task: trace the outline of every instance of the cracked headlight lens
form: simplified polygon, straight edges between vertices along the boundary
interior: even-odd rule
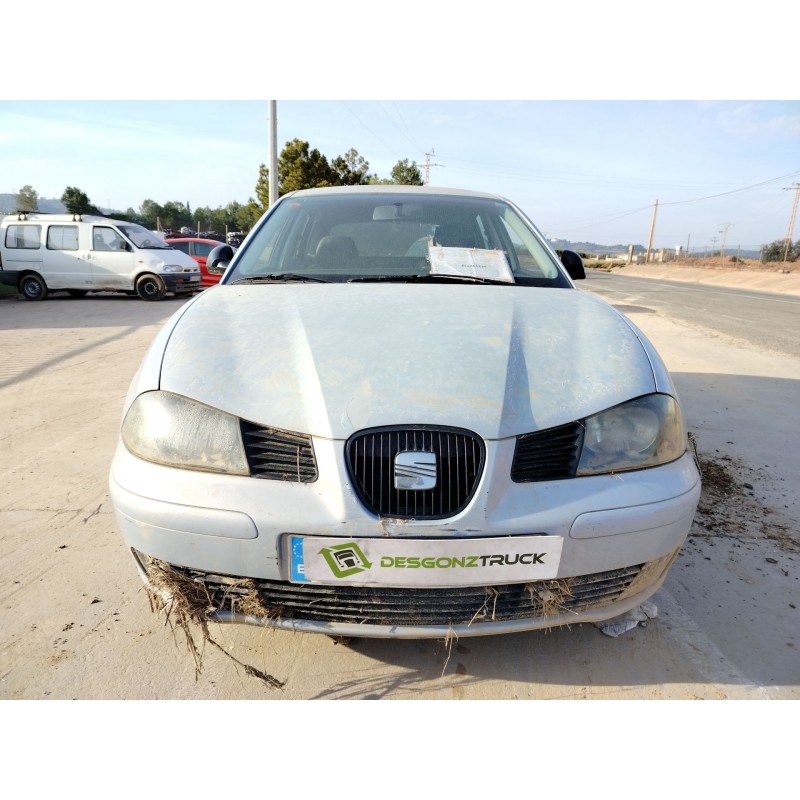
[[[584,440],[577,475],[590,475],[645,468],[667,463],[683,456],[687,446],[687,438],[679,403],[669,395],[652,394],[620,405],[586,419]]]
[[[123,443],[130,452],[145,460],[173,467],[238,475],[250,475],[242,442],[238,418],[176,394],[154,390],[138,396],[132,404],[123,422],[121,434]]]

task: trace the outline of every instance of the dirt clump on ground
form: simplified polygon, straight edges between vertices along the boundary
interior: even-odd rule
[[[710,456],[694,451],[702,482],[702,493],[689,537],[732,538],[739,540],[758,539],[770,539],[785,553],[800,553],[800,543],[793,533],[791,524],[772,508],[762,503],[755,495],[752,470],[742,463],[726,455]]]

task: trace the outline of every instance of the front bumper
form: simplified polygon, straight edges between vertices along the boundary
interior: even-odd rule
[[[187,273],[165,273],[160,275],[168,292],[176,293],[191,292],[201,289],[201,273],[198,271]]]
[[[691,526],[700,493],[699,475],[689,454],[669,465],[637,472],[534,484],[513,484],[506,475],[513,442],[488,443],[486,470],[471,505],[456,517],[435,522],[382,520],[367,513],[348,490],[344,465],[335,442],[314,441],[321,476],[315,483],[303,484],[219,475],[163,467],[136,459],[120,444],[112,466],[110,491],[123,537],[136,556],[141,574],[152,585],[169,593],[170,582],[160,586],[152,575],[171,571],[208,587],[212,618],[225,622],[242,622],[343,636],[417,638],[503,633],[610,619],[638,606],[660,587]],[[285,533],[342,538],[342,542],[361,537],[454,538],[502,537],[540,533],[564,539],[557,575],[552,580],[484,587],[400,588],[304,585],[291,584],[289,565],[280,541]],[[401,613],[395,617],[381,615],[389,603],[401,609],[434,609],[436,614]],[[255,604],[243,605],[235,599],[242,588]],[[344,605],[364,612],[337,612]],[[332,610],[321,611],[332,596]]]

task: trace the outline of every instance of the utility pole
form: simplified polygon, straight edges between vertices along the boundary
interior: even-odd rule
[[[444,167],[444,165],[433,163],[430,162],[430,158],[435,155],[434,149],[432,147],[430,151],[425,153],[424,175],[423,184],[425,186],[429,185],[429,173],[430,167]]]
[[[723,234],[723,236],[720,251],[720,263],[722,264],[724,261],[724,251],[728,228],[731,227],[731,223],[724,223],[721,228],[719,232]]]
[[[659,203],[657,198],[655,202],[647,250],[646,255],[645,263],[649,263],[651,259],[651,254],[653,243],[657,212]]]
[[[276,101],[272,99],[269,103],[269,193],[269,206],[272,207],[277,200],[278,196],[278,178],[279,180],[277,165],[277,124]]]
[[[783,262],[785,263],[788,258],[788,254],[792,244],[794,227],[798,206],[798,202],[800,199],[800,183],[794,182],[793,186],[795,193],[795,197],[786,236],[785,242]],[[784,190],[792,191],[792,187],[784,187]]]
[[[711,237],[712,245],[712,259],[714,255],[714,253],[716,250],[716,244],[717,240],[718,240],[716,236],[712,236],[714,237]]]

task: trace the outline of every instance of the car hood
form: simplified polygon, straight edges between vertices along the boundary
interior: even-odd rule
[[[580,290],[476,285],[402,284],[288,284],[222,285],[207,290],[178,316],[165,344],[159,386],[257,423],[327,438],[346,438],[356,431],[376,426],[426,424],[468,428],[486,439],[505,438],[574,421],[655,389],[654,369],[636,333],[621,315],[604,302]]]

